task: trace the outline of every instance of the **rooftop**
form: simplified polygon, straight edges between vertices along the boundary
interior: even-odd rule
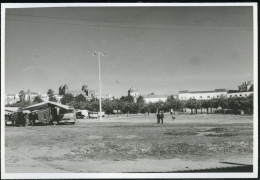
[[[224,92],[228,92],[228,90],[226,89],[214,89],[216,90],[202,91],[179,91],[179,94],[194,93],[209,93]]]
[[[167,95],[144,95],[143,98],[166,98],[169,96]]]

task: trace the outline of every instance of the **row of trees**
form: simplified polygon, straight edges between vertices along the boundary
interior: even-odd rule
[[[35,96],[33,100],[29,98],[31,97],[29,96],[26,100],[26,92],[22,90],[20,91],[19,92],[19,101],[13,104],[7,105],[5,106],[16,107],[24,107],[39,103],[43,102],[43,100],[40,95],[37,95],[36,98]]]
[[[179,100],[170,95],[165,102],[161,101],[153,103],[145,103],[144,98],[140,95],[135,103],[133,96],[123,96],[119,99],[114,98],[102,100],[102,109],[107,115],[112,114],[116,112],[120,112],[125,114],[148,113],[155,113],[159,111],[169,112],[172,108],[174,112],[177,111],[182,111],[186,112],[186,108],[190,109],[191,114],[197,114],[199,110],[201,114],[203,109],[205,109],[207,113],[213,113],[212,109],[220,109],[223,114],[227,113],[236,114],[242,110],[248,114],[253,114],[253,95],[246,97],[240,97],[226,98],[222,96],[219,98],[215,98],[207,100],[198,100],[194,99],[184,100]],[[93,96],[91,100],[86,100],[83,94],[73,97],[73,95],[68,93],[62,96],[61,103],[74,107],[76,109],[86,109],[92,111],[99,111],[99,100]],[[31,105],[37,103],[43,102],[40,96],[36,96],[33,101],[25,100],[25,92],[20,90],[19,95],[20,101],[10,106],[16,106],[23,107]],[[58,102],[54,96],[54,91],[50,88],[47,93],[49,97],[49,101],[53,101]]]
[[[191,109],[191,114],[195,113],[197,114],[199,109],[200,109],[202,114],[202,109],[206,109],[208,114],[209,112],[209,108],[211,113],[212,113],[212,109],[214,109],[216,110],[220,108],[222,113],[224,114],[226,113],[237,114],[241,112],[242,111],[247,114],[252,114],[253,112],[253,94],[249,95],[251,96],[246,97],[242,97],[224,98],[226,97],[215,98],[208,100],[199,100],[191,99],[185,102],[185,107]]]
[[[119,99],[115,99],[110,100],[108,99],[102,100],[102,110],[107,114],[113,114],[117,110],[121,112],[126,114],[147,113],[155,113],[159,111],[169,112],[172,108],[174,112],[177,111],[181,111],[186,112],[187,107],[191,112],[191,114],[197,114],[200,109],[200,114],[204,108],[207,113],[213,113],[213,109],[218,110],[217,112],[237,114],[242,110],[248,114],[253,114],[253,95],[251,95],[247,97],[241,97],[227,98],[223,97],[206,100],[198,100],[194,99],[184,100],[179,100],[170,95],[165,102],[161,101],[153,103],[145,103],[145,102],[142,96],[139,96],[136,102],[134,102],[134,98],[131,96],[123,96]],[[71,94],[67,94],[61,99],[61,103],[66,104],[72,106],[77,109],[86,109],[92,111],[99,111],[99,100],[93,97],[91,100],[87,101],[83,95],[79,95],[74,98]]]

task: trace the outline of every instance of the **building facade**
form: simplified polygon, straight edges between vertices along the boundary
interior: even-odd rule
[[[137,99],[140,95],[137,89],[136,89],[132,87],[132,89],[131,87],[128,91],[128,96],[132,96],[134,98],[134,102],[137,102]]]
[[[250,81],[244,82],[242,85],[238,86],[238,91],[241,92],[248,92],[253,91],[253,81],[252,80]]]
[[[179,100],[187,100],[189,99],[204,100],[223,97],[225,98],[240,97],[246,97],[253,93],[253,81],[246,81],[248,82],[244,82],[242,85],[238,86],[238,90],[221,89],[217,89],[210,91],[191,91],[185,90],[179,91],[179,92],[178,96]]]
[[[151,103],[160,102],[158,101],[166,102],[168,96],[166,95],[158,95],[151,94],[147,95],[144,95],[143,98],[146,104],[147,103]]]
[[[224,89],[216,89],[212,91],[186,91],[188,90],[184,91],[179,91],[179,95],[178,96],[179,100],[185,100],[192,99],[201,100],[205,100],[215,98],[220,98],[221,96],[223,97],[227,97],[228,90]]]

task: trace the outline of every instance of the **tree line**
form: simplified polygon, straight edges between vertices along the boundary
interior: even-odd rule
[[[214,108],[214,113],[233,114],[238,114],[242,111],[246,114],[253,114],[253,93],[247,97],[237,97],[227,98],[223,96],[219,98],[215,98],[206,100],[198,100],[194,99],[184,100],[180,100],[170,95],[165,102],[160,101],[153,103],[152,102],[146,103],[143,97],[139,96],[135,102],[134,98],[131,96],[123,96],[119,98],[106,99],[102,100],[102,109],[107,115],[120,113],[127,114],[147,113],[148,115],[151,113],[155,113],[159,111],[169,112],[172,108],[173,111],[186,112],[188,108],[191,114],[203,113],[203,109],[207,114],[212,113]],[[85,109],[91,111],[99,111],[99,100],[93,96],[91,99],[87,100],[83,94],[80,94],[74,97],[72,94],[68,93],[63,95],[63,98],[61,99],[61,103],[75,108],[76,109]],[[43,102],[40,96],[36,96],[33,101],[25,100],[25,92],[20,90],[19,95],[20,100],[16,103],[8,106],[25,107],[37,103]],[[57,102],[52,89],[49,89],[47,93],[50,102],[51,101]]]
[[[191,114],[195,114],[202,113],[204,109],[207,114],[212,113],[214,108],[214,113],[220,113],[227,114],[225,113],[234,114],[238,114],[242,111],[246,114],[253,114],[253,94],[246,97],[237,97],[227,98],[222,96],[219,98],[215,98],[207,100],[198,100],[194,99],[184,100],[180,100],[170,95],[165,102],[161,101],[156,102],[152,103],[153,102],[146,103],[143,97],[139,96],[135,102],[133,96],[123,96],[119,98],[106,99],[102,100],[102,110],[107,114],[114,114],[120,112],[124,114],[128,114],[147,113],[148,115],[151,113],[155,113],[159,111],[169,112],[172,108],[173,111],[186,112],[189,108]],[[65,94],[61,101],[62,104],[66,104],[71,106],[77,109],[86,109],[90,111],[99,111],[99,99],[94,97],[90,100],[86,100],[83,94],[74,97],[70,94]]]

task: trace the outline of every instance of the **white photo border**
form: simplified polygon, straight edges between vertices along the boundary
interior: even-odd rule
[[[97,178],[108,179],[112,178],[116,179],[129,178],[147,178],[151,179],[160,178],[257,178],[258,174],[258,60],[258,23],[257,19],[258,13],[257,4],[258,3],[254,2],[244,3],[2,3],[1,6],[1,88],[1,157],[1,177],[4,179],[33,179],[40,178],[44,179],[53,178],[76,179],[74,178],[82,179]],[[253,80],[254,84],[254,104],[253,127],[253,173],[5,173],[5,135],[4,114],[5,83],[5,15],[6,9],[11,8],[25,8],[70,7],[186,7],[184,6],[200,7],[205,6],[209,7],[218,6],[249,6],[253,7],[253,34],[254,66],[253,68],[254,74]]]

